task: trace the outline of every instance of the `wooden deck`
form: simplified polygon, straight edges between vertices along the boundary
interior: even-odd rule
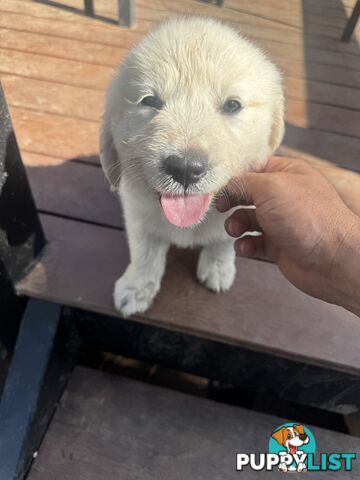
[[[111,284],[124,268],[128,259],[120,209],[116,198],[108,190],[98,159],[98,131],[105,90],[116,66],[136,42],[161,19],[176,13],[191,12],[216,16],[232,23],[265,48],[284,73],[287,131],[281,151],[310,160],[326,160],[360,172],[360,56],[358,43],[360,27],[356,30],[353,41],[346,45],[339,40],[355,0],[274,0],[267,2],[248,0],[227,0],[222,8],[191,0],[176,2],[170,0],[136,1],[136,26],[130,30],[114,25],[116,1],[96,0],[98,18],[88,18],[82,14],[82,0],[38,1],[3,0],[0,4],[0,72],[21,150],[27,169],[36,202],[51,242],[39,264],[19,286],[19,292],[53,300],[59,298],[66,304],[115,315],[111,302]],[[205,291],[185,272],[186,287],[180,293],[176,283],[166,282],[166,287],[148,314],[140,317],[141,321],[163,325],[239,345],[250,345],[260,351],[272,351],[291,358],[313,358],[313,363],[347,370],[360,369],[356,355],[360,334],[355,317],[339,309],[309,298],[294,289],[281,277],[273,265],[240,259],[238,286],[229,294],[216,297]],[[301,328],[307,323],[310,331],[314,316],[319,319],[312,337],[329,339],[319,352],[317,342],[298,342]],[[251,288],[264,275],[268,280],[264,302],[255,306],[245,300],[251,295]],[[274,313],[266,329],[261,327],[255,335],[253,318],[270,310]],[[199,321],[195,325],[185,305],[192,305],[191,297],[199,307]],[[180,297],[175,315],[168,316],[169,302]],[[284,331],[280,328],[291,312],[297,319]],[[99,291],[95,271],[101,273],[105,287]],[[246,319],[235,329],[233,323],[234,316]],[[89,261],[95,248],[98,267]],[[248,286],[243,289],[242,270],[246,272]],[[226,313],[228,322],[219,323],[218,317]],[[74,259],[64,267],[62,257]],[[341,331],[335,332],[340,318],[343,323]],[[285,334],[274,337],[273,332],[279,330]],[[333,326],[333,336],[328,334],[329,324]],[[342,345],[353,345],[353,349],[344,349]],[[282,296],[282,303],[272,301]],[[82,278],[87,271],[85,286]],[[110,247],[100,249],[99,244]]]
[[[339,308],[308,297],[291,286],[280,274],[274,264],[240,258],[236,283],[231,292],[216,296],[197,284],[194,273],[194,254],[175,251],[171,254],[163,289],[149,312],[121,323],[113,309],[111,295],[113,283],[129,261],[119,201],[108,189],[98,159],[98,133],[105,91],[115,68],[131,47],[162,19],[177,13],[200,13],[221,18],[236,26],[265,49],[284,74],[287,130],[281,153],[295,155],[311,162],[325,160],[360,173],[360,26],[349,44],[340,42],[340,36],[356,0],[225,0],[225,7],[221,8],[193,0],[136,0],[136,25],[130,30],[115,26],[116,0],[95,0],[97,19],[82,15],[83,0],[34,1],[0,0],[0,75],[37,206],[49,242],[36,266],[17,286],[19,293],[94,312],[99,316],[99,332],[107,334],[106,324],[136,325],[207,341],[230,350],[228,362],[239,363],[237,374],[242,378],[257,363],[243,360],[249,354],[254,358],[276,359],[268,371],[275,373],[277,385],[292,385],[291,396],[303,391],[326,398],[325,409],[342,413],[359,413],[360,329],[359,319]],[[264,441],[262,430],[271,431],[273,420],[236,409],[204,403],[119,379],[109,379],[101,374],[77,369],[61,406],[50,428],[31,474],[30,479],[115,478],[120,471],[127,478],[186,478],[196,470],[195,478],[235,478],[234,469],[226,470],[225,463],[235,445],[246,450]],[[208,444],[217,455],[212,471],[204,471],[201,464],[187,463],[188,456],[182,456],[176,433],[183,424],[189,426],[189,435],[181,437],[184,446],[197,439],[206,466]],[[340,441],[344,451],[358,448],[358,440],[319,431],[324,450],[333,451]],[[168,463],[150,465],[148,454],[158,460],[163,445],[156,444],[159,432],[168,440]],[[147,429],[136,420],[141,417],[153,419],[153,429]],[[352,187],[352,176],[343,177],[339,170],[338,180]],[[349,203],[360,213],[358,198],[350,195]],[[298,386],[296,372],[309,383]],[[194,362],[200,361],[204,351],[197,351]],[[169,465],[173,468],[171,477],[164,474]],[[186,362],[179,361],[180,369],[187,370]],[[260,280],[262,285],[262,297],[257,294]],[[232,349],[242,351],[236,358]]]
[[[226,0],[224,9],[193,0],[174,1],[170,0],[136,0],[136,26],[130,30],[124,29],[103,20],[88,18],[80,14],[83,0],[58,0],[59,8],[40,1],[2,0],[0,6],[0,77],[5,90],[24,160],[28,166],[52,166],[76,157],[96,154],[98,150],[98,131],[105,90],[116,66],[136,42],[162,19],[174,14],[183,12],[200,13],[215,16],[230,22],[263,47],[283,72],[286,97],[287,133],[282,151],[306,158],[322,158],[359,170],[360,102],[360,55],[357,41],[360,37],[360,26],[355,33],[354,40],[348,44],[340,42],[340,35],[356,0],[274,0],[267,2],[248,0]],[[115,0],[95,0],[98,16],[116,18]]]
[[[50,243],[41,260],[32,271],[17,287],[20,293],[111,315],[117,315],[112,306],[111,293],[113,283],[127,265],[128,257],[121,212],[117,199],[109,192],[98,159],[98,132],[104,93],[115,67],[133,45],[161,19],[178,12],[193,12],[217,16],[234,24],[265,48],[284,73],[286,100],[287,134],[281,150],[309,160],[326,160],[360,172],[360,56],[356,36],[360,37],[359,27],[352,42],[344,45],[339,39],[355,0],[274,0],[267,2],[248,0],[227,0],[225,9],[190,0],[175,2],[169,0],[137,1],[136,24],[130,31],[111,24],[115,16],[115,1],[96,0],[97,13],[102,19],[91,19],[81,14],[82,0],[60,1],[62,8],[39,1],[2,0],[0,7],[0,69],[15,128],[38,208]],[[244,259],[239,260],[237,284],[229,294],[215,296],[196,284],[190,261],[179,260],[176,253],[169,263],[169,269],[175,268],[180,274],[167,276],[162,291],[150,311],[137,317],[139,321],[265,352],[349,372],[360,372],[357,344],[360,340],[360,329],[354,315],[306,296],[287,283],[273,265]],[[252,293],[261,278],[264,293],[261,302]],[[194,320],[193,309],[195,304],[198,315]],[[100,276],[102,288],[97,288]],[[308,342],[310,330],[313,341]]]
[[[178,12],[193,12],[213,15],[231,22],[264,47],[284,72],[287,130],[282,152],[295,154],[308,160],[323,159],[360,171],[360,56],[356,38],[349,44],[341,43],[339,39],[354,0],[274,0],[267,2],[248,0],[227,0],[225,9],[190,0],[175,2],[169,0],[137,1],[136,26],[130,30],[120,28],[110,22],[115,16],[115,1],[96,0],[97,14],[110,20],[91,19],[81,14],[82,0],[61,1],[62,8],[31,1],[3,0],[0,5],[1,40],[0,57],[1,77],[35,198],[50,244],[41,261],[19,287],[21,293],[59,301],[80,308],[84,305],[94,311],[115,315],[111,298],[112,284],[124,269],[128,260],[121,213],[117,199],[110,193],[99,165],[98,152],[98,131],[105,89],[115,68],[131,46],[161,19]],[[357,350],[360,334],[355,316],[305,296],[286,282],[274,266],[243,259],[239,261],[237,284],[229,294],[216,297],[196,284],[191,267],[172,283],[170,273],[165,281],[165,287],[148,314],[139,316],[141,322],[163,326],[268,352],[272,351],[289,358],[304,359],[335,368],[360,371]],[[263,301],[254,306],[250,301],[253,286],[264,276],[268,279]],[[306,342],[307,332],[312,329],[314,318],[318,319],[313,337],[319,341]],[[267,318],[267,328],[261,322],[257,329],[253,318]],[[176,302],[175,315],[169,315],[169,302]],[[198,317],[195,323],[191,307],[196,302]],[[97,265],[89,261],[95,251]],[[285,320],[291,313],[294,318],[291,324]],[[339,321],[344,325],[340,332],[336,332]],[[100,274],[103,288],[97,289]],[[228,321],[218,322],[223,314]],[[267,311],[272,311],[271,320],[267,316]],[[285,331],[280,325],[288,323]],[[272,300],[281,297],[282,303]],[[179,282],[186,286],[179,290]],[[63,258],[71,259],[64,265]],[[344,350],[343,345],[354,346]]]
[[[281,478],[279,472],[256,472],[248,469],[238,473],[235,469],[237,452],[267,452],[270,432],[284,423],[283,419],[260,414],[148,385],[121,377],[111,376],[82,368],[76,368],[30,473],[28,480],[94,480],[133,479],[152,480],[156,479],[181,480],[190,478],[194,480],[234,480],[242,476],[248,480],[255,480],[259,478]],[[318,428],[310,427],[322,452],[334,452],[340,449],[345,452],[358,452],[360,448],[360,439]],[[358,479],[360,474],[359,462],[355,461],[353,472],[317,472],[309,477],[318,479],[339,478],[343,480]],[[303,476],[295,475],[296,480]]]

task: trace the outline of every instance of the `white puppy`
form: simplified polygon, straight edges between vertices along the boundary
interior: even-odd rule
[[[198,279],[210,289],[217,292],[229,290],[236,274],[233,242],[224,231],[224,215],[217,212],[214,206],[214,199],[231,179],[246,171],[259,169],[264,166],[268,157],[280,144],[284,132],[283,115],[284,102],[279,72],[260,50],[230,27],[210,18],[194,17],[181,17],[169,20],[147,36],[129,55],[113,80],[108,92],[100,140],[101,161],[108,179],[121,196],[130,250],[131,262],[123,276],[115,283],[114,298],[115,306],[125,316],[144,311],[150,306],[159,289],[165,267],[168,248],[172,244],[182,247],[202,246],[197,271]]]

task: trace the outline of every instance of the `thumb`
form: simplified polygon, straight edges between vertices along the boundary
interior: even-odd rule
[[[294,167],[302,170],[304,168],[302,162],[297,162],[296,160],[285,157],[278,157],[274,156],[269,158],[269,159],[262,171],[258,172],[245,173],[238,177],[232,179],[227,186],[224,192],[224,195],[218,198],[216,205],[219,211],[224,212],[231,208],[241,205],[257,205],[260,200],[260,196],[270,178],[269,177],[279,172],[283,172],[294,169]]]
[[[244,205],[255,205],[255,207],[265,179],[269,175],[262,173],[247,173],[239,177],[232,179],[221,196],[217,199],[216,206],[220,212],[224,212],[234,207]]]

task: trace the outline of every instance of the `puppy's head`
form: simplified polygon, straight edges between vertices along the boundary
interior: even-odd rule
[[[131,182],[141,182],[145,190],[160,197],[164,214],[170,222],[183,227],[191,226],[201,220],[215,195],[222,190],[231,179],[246,171],[261,169],[268,157],[280,144],[283,134],[283,96],[279,72],[260,50],[229,27],[212,19],[196,17],[182,17],[167,21],[147,37],[132,51],[114,79],[108,93],[101,138],[101,160],[109,181],[116,187],[122,174]]]
[[[294,425],[291,427],[284,427],[272,433],[272,437],[281,445],[287,448],[288,451],[292,454],[296,453],[297,449],[301,446],[309,442],[309,438],[305,432],[303,425]]]

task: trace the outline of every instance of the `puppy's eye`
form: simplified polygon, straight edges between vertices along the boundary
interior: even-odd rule
[[[223,106],[223,112],[228,114],[232,114],[236,113],[241,110],[242,107],[239,101],[232,99],[228,99]]]
[[[141,101],[141,103],[142,105],[157,109],[157,110],[161,110],[163,108],[164,104],[164,102],[158,97],[149,95],[149,96],[144,97]]]
[[[290,439],[291,438],[291,434],[289,433],[288,432],[287,438]]]

